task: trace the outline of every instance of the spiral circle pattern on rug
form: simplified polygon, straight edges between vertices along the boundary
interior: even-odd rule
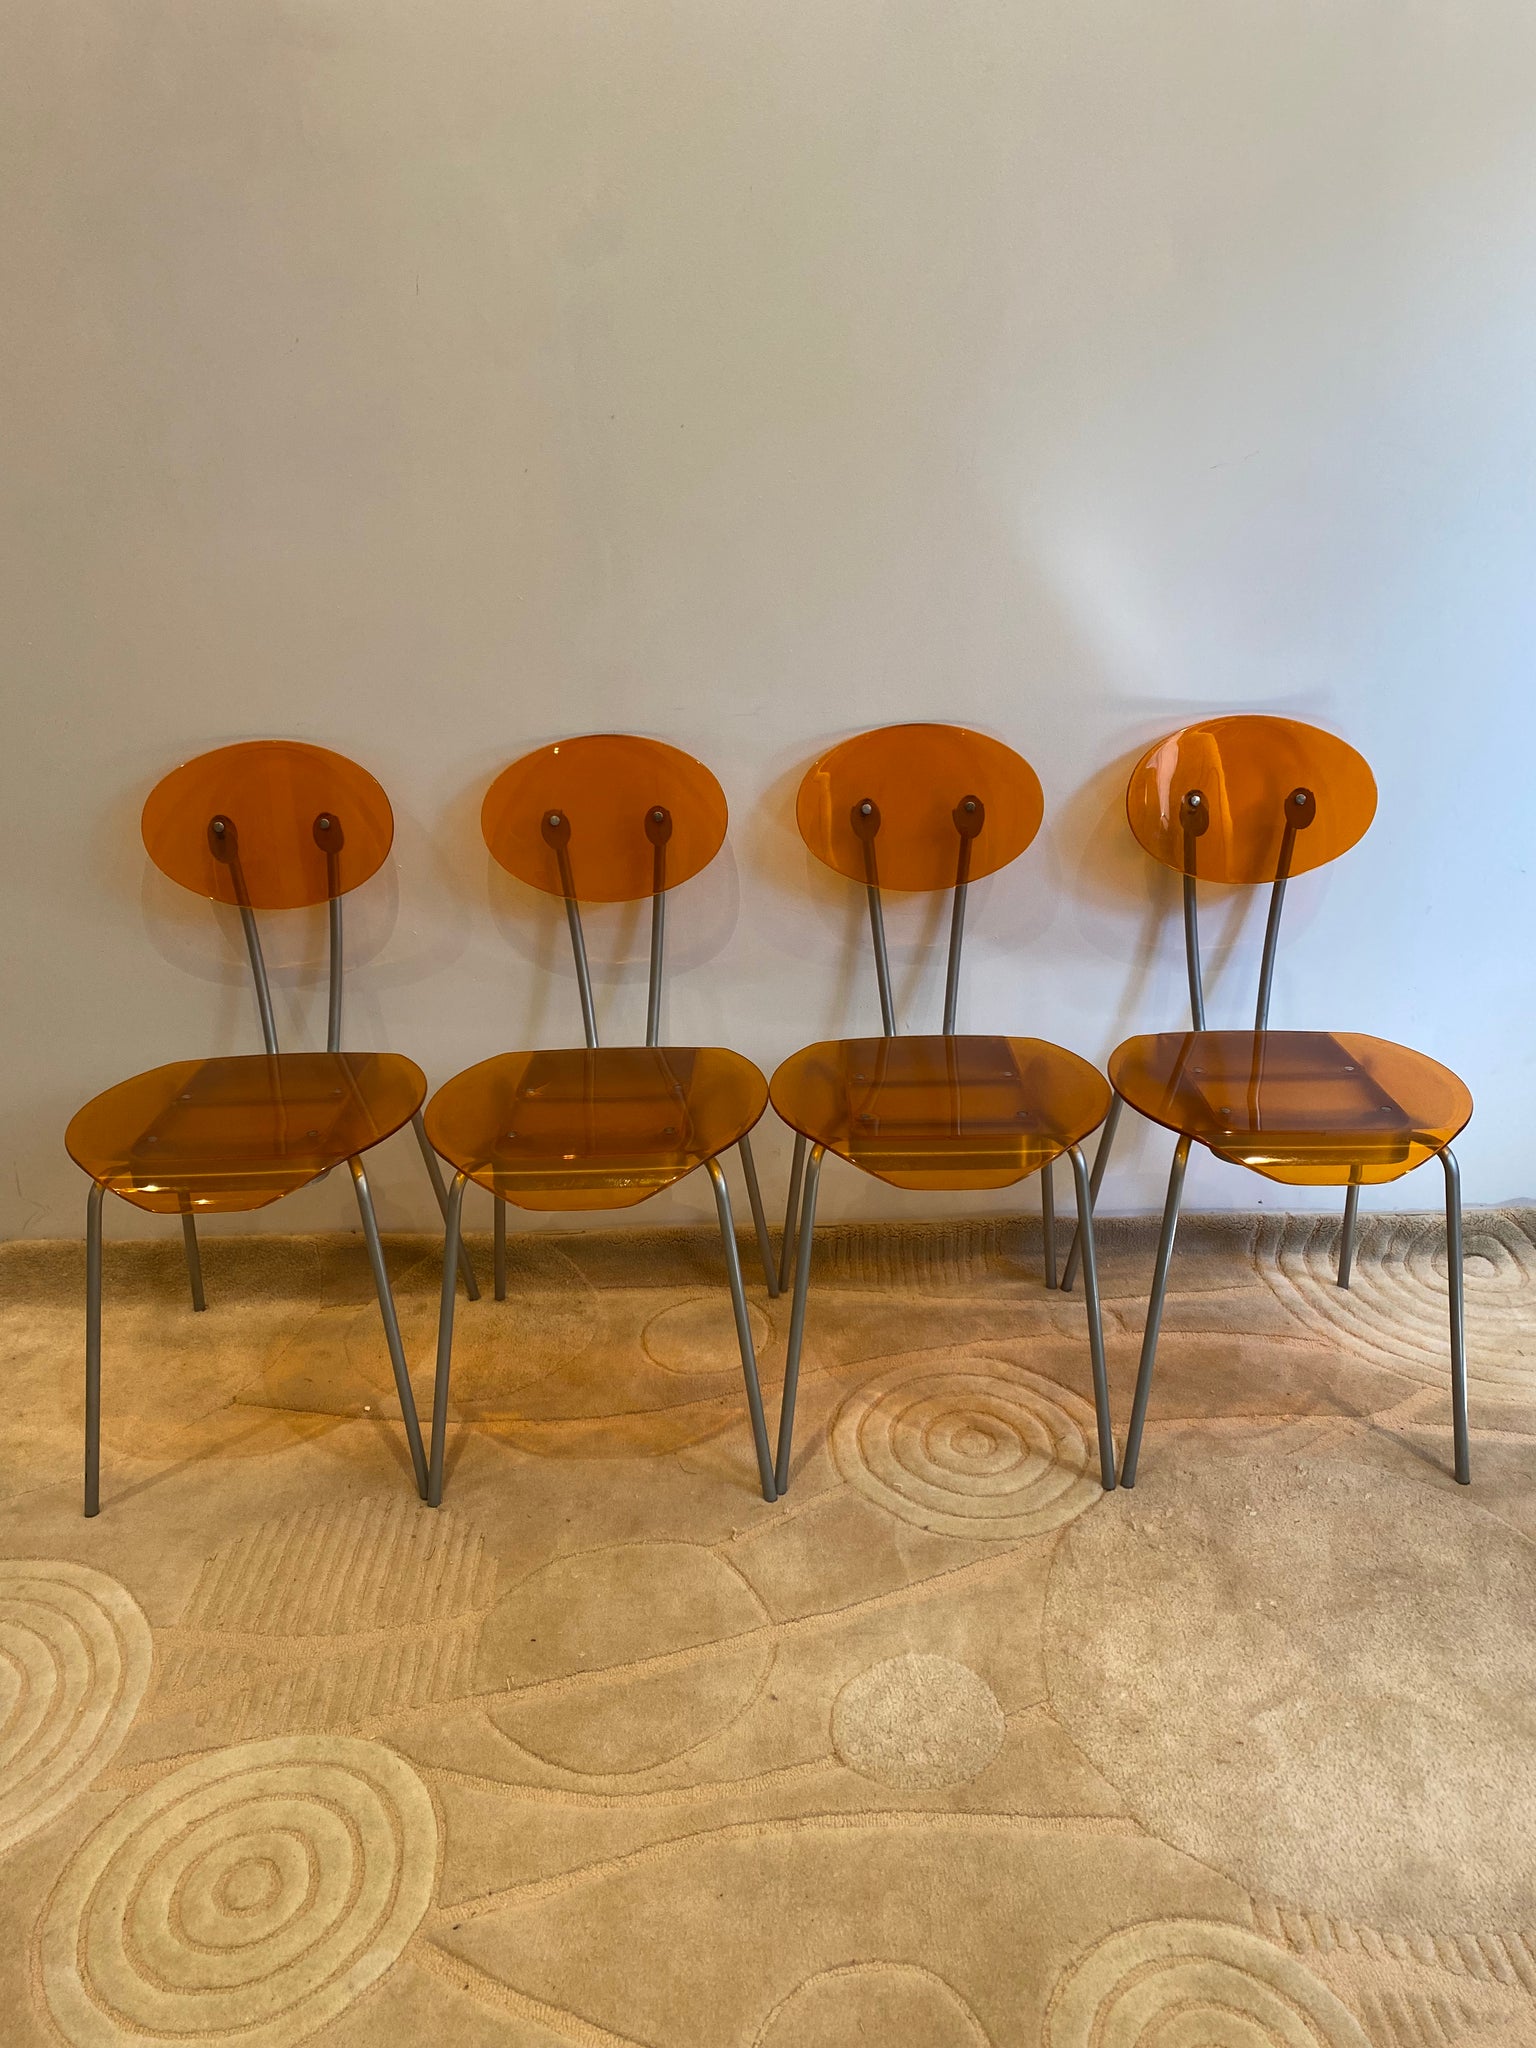
[[[996,1357],[931,1353],[904,1359],[852,1390],[832,1422],[829,1441],[838,1468],[852,1486],[897,1516],[932,1532],[1010,1542],[1063,1525],[1098,1498],[1094,1409],[1060,1385]]]
[[[427,1790],[405,1762],[380,1744],[347,1738],[297,1736],[247,1744],[198,1757],[122,1804],[83,1844],[60,1877],[40,1930],[42,1981],[51,2016],[71,2048],[159,2048],[234,2037],[246,2048],[289,2048],[345,2009],[395,1962],[431,1901],[437,1858],[437,1819]]]
[[[0,1560],[0,1852],[38,1831],[81,1795],[105,1767],[125,1737],[149,1680],[153,1659],[151,1629],[138,1606],[120,1583],[89,1567],[64,1561]]]
[[[1044,2048],[1178,2048],[1369,2048],[1367,2038],[1347,2008],[1290,1953],[1237,1926],[1196,1920],[1159,1920],[1116,1931],[1085,1953],[1056,1985],[1046,2016]]]
[[[1260,1259],[1259,1268],[1281,1299],[1315,1325],[1319,1322],[1343,1334],[1350,1344],[1411,1377],[1442,1387],[1449,1377],[1448,1281],[1443,1217],[1431,1215],[1361,1218],[1350,1288],[1337,1286],[1339,1223],[1328,1217],[1289,1219],[1274,1260]],[[1518,1216],[1502,1211],[1469,1211],[1463,1224],[1468,1377],[1474,1383],[1528,1390],[1536,1386],[1536,1248]]]

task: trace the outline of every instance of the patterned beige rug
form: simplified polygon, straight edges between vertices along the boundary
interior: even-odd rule
[[[901,2048],[1530,2048],[1536,2033],[1536,1216],[1496,1211],[1468,1219],[1473,1489],[1451,1484],[1442,1255],[1433,1218],[1368,1221],[1351,1292],[1331,1284],[1334,1221],[1193,1219],[1182,1238],[1139,1487],[1105,1498],[1096,1487],[1081,1303],[1045,1292],[1029,1225],[829,1230],[819,1246],[793,1490],[772,1508],[758,1498],[719,1253],[705,1233],[514,1239],[513,1299],[461,1307],[447,1507],[415,1502],[359,1241],[209,1239],[207,1315],[191,1315],[173,1246],[108,1248],[102,1517],[79,1517],[81,1249],[30,1244],[0,1250],[7,1386],[0,1464],[0,2031],[6,2047],[442,2043],[458,2048],[832,2048],[866,2040]],[[1122,1437],[1150,1259],[1150,1226],[1104,1226],[1111,1370]],[[436,1255],[425,1239],[389,1247],[424,1411],[435,1322]],[[756,1290],[754,1311],[774,1413],[787,1314]]]

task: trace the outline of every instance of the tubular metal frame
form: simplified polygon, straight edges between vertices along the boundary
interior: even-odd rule
[[[1122,1486],[1135,1486],[1187,1164],[1194,1138],[1181,1134],[1173,1156],[1121,1475]],[[1450,1341],[1454,1475],[1458,1484],[1470,1485],[1470,1457],[1465,1354],[1464,1255],[1459,1166],[1449,1144],[1438,1153],[1444,1171]],[[1341,1285],[1348,1285],[1348,1268],[1341,1254]],[[1347,1225],[1352,1233],[1353,1201],[1346,1208]],[[1357,1199],[1359,1182],[1351,1182],[1350,1196]],[[1352,1236],[1344,1248],[1352,1249]]]
[[[779,1422],[774,1478],[779,1498],[788,1492],[793,1445],[793,1436],[813,1248],[816,1205],[826,1146],[812,1143],[801,1178],[797,1247],[794,1260],[794,1285]],[[1101,1483],[1106,1493],[1117,1485],[1114,1441],[1105,1356],[1088,1171],[1080,1144],[1067,1148],[1073,1167],[1083,1259]]]
[[[371,1193],[359,1156],[349,1161],[418,1490],[424,1496],[427,1478],[425,1455]],[[89,1518],[99,1513],[100,1375],[101,1359],[101,1253],[103,1184],[93,1183],[87,1211],[87,1306],[85,1511]],[[256,914],[249,900],[234,822],[220,813],[210,820],[207,839],[214,856],[229,867],[251,968],[265,1053],[281,1057],[270,987]],[[344,840],[338,819],[324,812],[314,820],[314,838],[326,855],[329,886],[327,1052],[341,1051],[344,937],[338,856]],[[189,1204],[181,1212],[184,1255],[194,1313],[207,1307],[195,1216]],[[411,1120],[441,1212],[446,1212],[447,1199],[437,1159],[427,1140],[420,1107]],[[468,1256],[461,1246],[461,1267],[468,1297],[478,1299],[479,1292]]]
[[[447,1197],[444,1252],[429,1453],[423,1496],[433,1508],[442,1505],[448,1398],[450,1385],[458,1255],[461,1244],[463,1199],[470,1175],[457,1171]],[[746,1395],[763,1498],[771,1503],[776,1497],[774,1473],[729,1190],[718,1155],[703,1162],[711,1179],[725,1258]],[[765,1273],[773,1272],[765,1219],[758,1221],[757,1236]],[[748,1176],[749,1198],[757,1188],[749,1142],[737,1141]],[[761,1219],[760,1194],[752,1205]],[[770,1294],[777,1294],[777,1287],[770,1282]]]
[[[85,1394],[84,1515],[90,1519],[99,1514],[102,1324],[102,1252],[104,1183],[93,1181],[88,1195],[86,1241],[87,1260]],[[383,1323],[418,1493],[425,1497],[428,1477],[421,1432],[371,1193],[361,1158],[353,1156],[349,1163]],[[196,1271],[195,1289],[200,1287],[200,1265]],[[192,1219],[183,1213],[184,1230]],[[202,1307],[194,1292],[194,1308]],[[195,1235],[188,1240],[195,1249]]]
[[[448,1389],[450,1383],[455,1291],[451,1275],[462,1260],[471,1300],[477,1298],[463,1245],[462,1210],[468,1175],[460,1169],[446,1192],[423,1124],[418,1133],[439,1193],[445,1228],[444,1275],[439,1321],[428,1477],[424,1493],[431,1506],[441,1506]],[[776,1498],[759,1379],[729,1192],[718,1154],[702,1162],[710,1175],[725,1251],[729,1285],[761,1483],[765,1500]],[[565,812],[552,811],[544,815],[541,834],[555,853],[573,952],[587,1049],[598,1050],[599,1042],[588,959],[570,855],[571,825]],[[655,1048],[659,1042],[665,935],[666,849],[673,832],[672,814],[659,804],[646,812],[645,829],[654,851],[646,1045]],[[744,1132],[734,1147],[739,1152],[767,1293],[776,1299],[781,1289],[749,1135]],[[507,1299],[508,1271],[506,1199],[493,1191],[493,1263],[495,1300]]]

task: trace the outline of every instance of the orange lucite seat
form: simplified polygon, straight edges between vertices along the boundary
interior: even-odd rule
[[[100,1094],[75,1114],[65,1135],[67,1152],[97,1183],[141,1209],[159,1213],[255,1210],[297,1190],[407,1125],[425,1097],[425,1077],[413,1061],[396,1054],[295,1052],[182,1061],[146,1071]]]
[[[1392,1182],[1440,1153],[1471,1119],[1471,1093],[1451,1070],[1409,1048],[1361,1034],[1290,1030],[1209,1031],[1142,1036],[1125,1042],[1111,1055],[1110,1074],[1118,1095],[1147,1118],[1208,1147],[1216,1156],[1284,1184],[1320,1186]]]
[[[773,1076],[770,1099],[779,1118],[804,1137],[887,1183],[909,1190],[979,1190],[1007,1187],[1042,1170],[1104,1122],[1112,1094],[1101,1073],[1072,1053],[1043,1040],[990,1036],[932,1035],[831,1041],[810,1045],[784,1062]]]
[[[760,1118],[766,1105],[766,1083],[753,1063],[724,1048],[641,1047],[563,1049],[502,1054],[458,1074],[435,1094],[426,1113],[427,1134],[442,1157],[503,1200],[527,1210],[592,1210],[634,1206],[738,1143]]]

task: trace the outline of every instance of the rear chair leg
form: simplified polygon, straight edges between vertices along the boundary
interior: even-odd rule
[[[1056,1223],[1052,1161],[1040,1170],[1044,1269],[1045,1285],[1049,1291],[1057,1288]]]
[[[182,1211],[181,1217],[185,1255],[194,1312],[203,1312],[206,1307],[201,1260],[194,1215],[189,1207]]]
[[[1113,1099],[1100,1135],[1090,1182],[1091,1202],[1096,1205],[1108,1163],[1123,1105],[1122,1098],[1117,1094]],[[1080,1230],[1074,1234],[1061,1284],[1063,1291],[1070,1291],[1073,1285],[1080,1256]]]
[[[104,1186],[94,1182],[88,1196],[86,1246],[86,1320],[84,1514],[89,1519],[99,1514],[100,1377],[101,1357],[102,1260],[102,1207]]]
[[[506,1202],[500,1195],[494,1197],[493,1214],[493,1245],[494,1299],[504,1301],[507,1295],[508,1271]]]
[[[1470,1485],[1469,1429],[1465,1356],[1463,1238],[1459,1166],[1448,1146],[1441,1153],[1446,1185],[1446,1220],[1454,1450],[1454,1476],[1458,1484]]]
[[[738,1143],[767,1291],[770,1298],[776,1298],[780,1291],[778,1275],[773,1261],[766,1216],[749,1135],[744,1134]]]
[[[724,1247],[740,1354],[763,1497],[770,1502],[777,1498],[752,1334],[743,1283],[728,1187],[718,1157],[706,1161],[714,1191],[720,1228]]]
[[[431,1449],[427,1500],[434,1508],[442,1505],[444,1453],[456,1293],[456,1274],[463,1198],[468,1176],[459,1171],[447,1196],[445,1220],[445,1240],[431,1434]]]
[[[1179,1137],[1171,1169],[1152,1291],[1149,1300],[1131,1421],[1121,1473],[1121,1484],[1126,1487],[1134,1487],[1172,1254],[1176,1234],[1183,1183],[1192,1141],[1187,1135]]]
[[[789,1289],[794,1260],[797,1214],[801,1190],[803,1166],[808,1142],[803,1134],[795,1133],[778,1274],[778,1287],[781,1294]]]
[[[1116,1487],[1115,1455],[1092,1221],[1092,1204],[1088,1170],[1080,1146],[1074,1145],[1069,1149],[1076,1186],[1078,1213],[1078,1241],[1083,1245],[1083,1265],[1102,1486],[1106,1492]]]
[[[419,1109],[413,1117],[412,1122],[419,1146],[431,1180],[440,1214],[447,1220],[447,1197],[438,1156],[432,1146],[426,1132],[422,1114]],[[461,1240],[459,1251],[460,1266],[467,1296],[472,1301],[479,1301],[479,1289],[467,1251]]]
[[[361,1160],[355,1156],[349,1160],[393,1371],[411,1456],[418,1493],[425,1497],[427,1474],[419,1422],[371,1195]]]
[[[819,1176],[824,1156],[824,1147],[817,1145],[811,1149],[801,1185],[798,1236],[794,1264],[794,1289],[779,1426],[775,1483],[780,1498],[788,1491],[796,1399],[803,1341]]]
[[[1346,1195],[1340,1246],[1337,1283],[1341,1289],[1349,1289],[1354,1254],[1360,1185],[1359,1168],[1353,1168]]]

